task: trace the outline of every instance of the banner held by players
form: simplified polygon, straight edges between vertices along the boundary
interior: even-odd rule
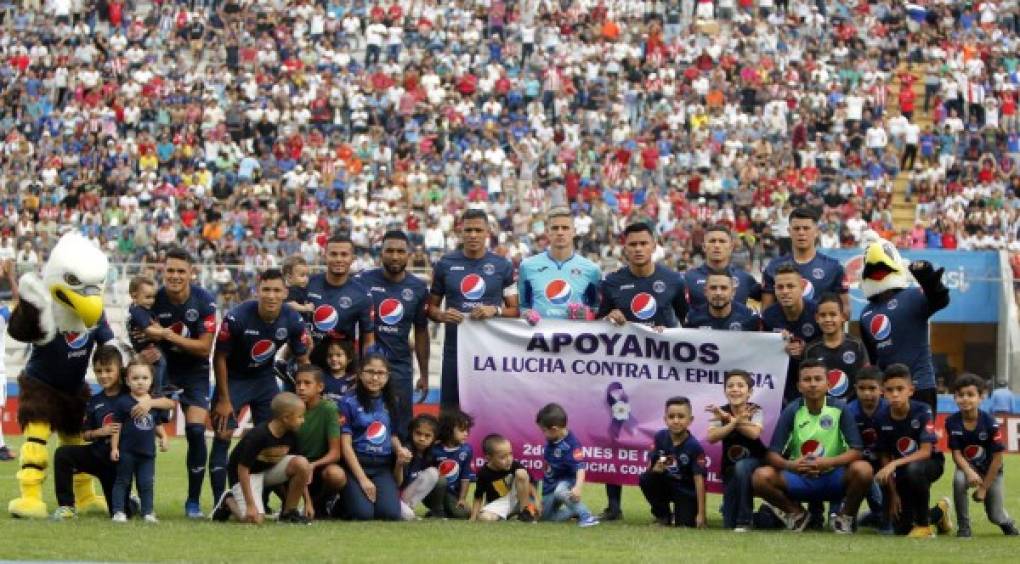
[[[637,323],[618,327],[606,322],[544,320],[535,328],[520,320],[488,320],[461,324],[458,335],[458,360],[461,406],[476,418],[471,438],[482,465],[480,442],[489,433],[501,433],[512,441],[515,455],[536,477],[542,473],[544,439],[534,420],[539,408],[552,401],[563,405],[568,415],[568,427],[584,446],[588,482],[634,485],[648,466],[647,455],[655,432],[666,427],[663,420],[665,399],[682,394],[691,400],[694,413],[691,435],[704,438],[711,418],[704,406],[725,404],[723,372],[739,368],[749,371],[756,381],[751,400],[763,408],[766,445],[780,411],[788,360],[779,334],[669,329],[660,332]],[[721,491],[720,446],[704,443],[708,459],[710,491]]]

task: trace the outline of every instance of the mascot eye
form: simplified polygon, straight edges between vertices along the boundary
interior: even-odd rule
[[[887,244],[883,244],[883,250],[886,255],[890,257],[894,257],[896,252],[892,245],[885,243]]]
[[[82,284],[78,277],[73,274],[69,273],[65,275],[64,279],[67,284],[71,286],[78,286]]]

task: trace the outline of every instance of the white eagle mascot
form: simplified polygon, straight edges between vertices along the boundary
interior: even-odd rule
[[[19,298],[11,317],[8,332],[13,339],[32,344],[32,351],[24,370],[18,378],[20,390],[18,420],[26,438],[20,452],[20,470],[16,473],[21,495],[9,503],[8,510],[13,517],[44,518],[49,514],[41,492],[49,460],[47,442],[52,432],[57,432],[62,444],[81,444],[80,434],[90,388],[84,383],[92,350],[114,337],[103,315],[103,295],[108,272],[108,259],[102,251],[77,232],[69,232],[61,237],[51,252],[40,276],[28,272],[19,279]],[[94,493],[92,476],[78,473],[74,478],[74,492],[79,512],[105,512],[107,508],[104,498]]]

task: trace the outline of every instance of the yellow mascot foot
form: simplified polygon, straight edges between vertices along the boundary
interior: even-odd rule
[[[8,510],[11,515],[16,518],[39,519],[44,519],[48,517],[48,511],[45,502],[38,499],[21,497],[11,501],[8,506]]]
[[[108,506],[104,497],[97,495],[94,490],[94,484],[92,475],[79,473],[74,476],[75,507],[80,515],[93,514],[101,514],[106,515],[108,512]]]
[[[84,500],[76,500],[75,506],[79,515],[94,514],[100,514],[104,515],[108,514],[108,506],[106,500],[102,497],[94,496],[90,499]]]

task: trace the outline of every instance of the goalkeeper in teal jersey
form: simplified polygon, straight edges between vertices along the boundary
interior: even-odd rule
[[[599,305],[599,286],[601,279],[601,271],[597,265],[575,252],[573,219],[570,211],[565,208],[556,208],[549,213],[547,224],[547,232],[549,236],[549,247],[546,252],[530,257],[521,263],[518,278],[518,290],[522,315],[533,324],[543,317],[562,319],[593,319]]]

